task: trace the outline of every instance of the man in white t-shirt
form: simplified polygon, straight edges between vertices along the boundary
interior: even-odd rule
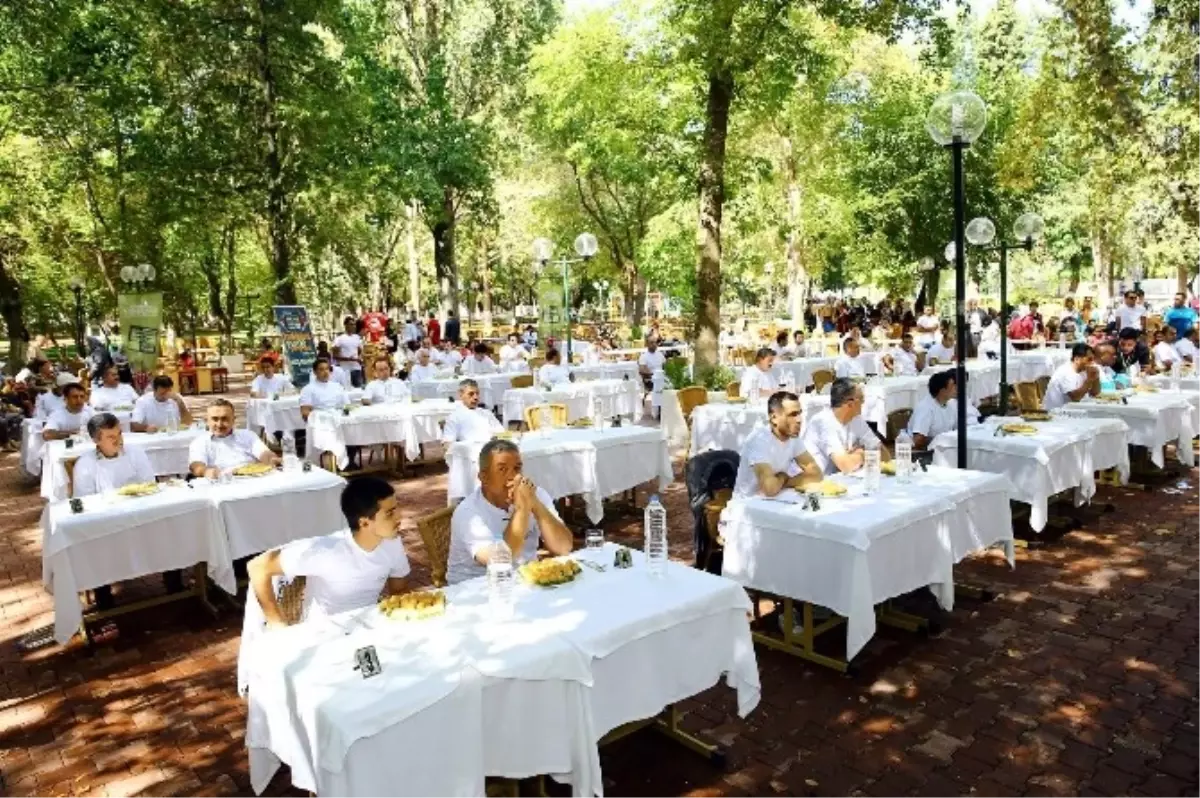
[[[157,476],[144,451],[139,448],[124,447],[120,423],[116,416],[106,412],[101,412],[93,416],[86,426],[96,449],[83,453],[76,461],[72,482],[72,496],[79,497],[113,491],[126,485],[155,482]]]
[[[480,397],[478,383],[470,379],[464,379],[459,383],[458,404],[444,423],[442,441],[447,444],[462,441],[480,442],[489,440],[495,433],[503,430],[502,425],[491,411],[479,406]]]
[[[1182,359],[1176,347],[1176,333],[1174,327],[1166,326],[1154,333],[1155,342],[1153,352],[1157,369],[1161,371],[1169,372],[1176,361],[1182,364]]]
[[[522,474],[522,459],[518,447],[510,441],[495,438],[484,445],[479,458],[479,487],[459,504],[452,515],[447,577],[450,584],[485,575],[493,544],[503,539],[511,552],[514,567],[535,560],[540,541],[552,555],[569,554],[573,547],[572,537],[555,510],[551,496]]]
[[[425,349],[421,349],[416,352],[416,357],[415,362],[409,367],[408,378],[409,382],[421,382],[433,380],[437,377],[438,369],[431,363],[430,356],[430,351]]]
[[[786,391],[777,391],[768,400],[768,426],[755,429],[743,444],[734,490],[735,497],[774,496],[785,488],[798,488],[822,479],[821,470],[805,449],[800,434],[802,418],[801,404],[797,395]]]
[[[461,369],[461,374],[469,376],[478,376],[497,373],[498,369],[496,364],[489,355],[489,347],[483,343],[477,343],[472,351],[472,356],[464,360]]]
[[[857,386],[847,379],[834,379],[830,392],[830,408],[820,411],[810,420],[803,433],[804,445],[824,474],[851,473],[861,468],[864,462],[864,449],[880,448],[882,460],[891,460],[889,449],[882,445],[862,417],[863,393],[861,386]]]
[[[276,465],[280,459],[270,451],[258,436],[246,429],[234,429],[235,414],[233,406],[227,399],[215,399],[206,410],[207,433],[193,439],[189,447],[189,469],[192,476],[214,479],[220,476],[222,471],[257,462]]]
[[[373,379],[366,385],[362,401],[362,405],[376,405],[400,403],[406,403],[411,401],[411,391],[408,383],[392,375],[390,358],[386,355],[378,355],[372,365],[373,373]]]
[[[927,365],[943,365],[955,362],[956,358],[955,346],[956,342],[954,334],[947,328],[943,333],[940,341],[927,348],[925,355]]]
[[[806,355],[805,335],[803,329],[798,329],[793,332],[791,343],[786,346],[780,354],[788,360],[793,360],[807,356]]]
[[[168,375],[158,375],[152,381],[151,390],[139,397],[134,404],[131,421],[131,430],[135,432],[146,432],[151,433],[171,427],[172,420],[178,426],[186,426],[192,424],[192,417],[181,397],[173,391],[173,380]]]
[[[120,382],[118,368],[114,365],[106,366],[101,375],[101,384],[93,388],[89,403],[94,410],[131,409],[139,396],[133,386]]]
[[[526,373],[529,369],[528,362],[530,358],[529,350],[523,346],[517,333],[513,332],[508,334],[506,342],[499,351],[500,371],[507,373]]]
[[[900,346],[893,348],[881,357],[882,366],[891,374],[913,376],[918,374],[924,367],[924,354],[915,351],[912,334],[907,332],[902,335]]]
[[[252,382],[250,388],[250,397],[255,398],[270,398],[294,392],[294,386],[286,375],[277,373],[278,364],[274,357],[266,356],[259,360],[259,373]]]
[[[835,378],[854,378],[865,379],[866,375],[865,367],[859,358],[861,352],[858,341],[852,337],[848,337],[842,341],[842,354],[835,360],[834,367]]]
[[[434,353],[433,358],[435,364],[444,369],[453,370],[457,370],[463,361],[462,355],[453,345],[448,339],[443,338],[439,345],[439,349]]]
[[[932,304],[928,302],[924,307],[922,314],[917,320],[918,336],[916,342],[924,348],[931,346],[936,341],[938,331],[941,326],[940,318],[938,317]]]
[[[302,418],[306,421],[313,410],[340,410],[349,403],[343,386],[332,378],[330,362],[322,358],[316,358],[312,368],[312,377],[300,392],[299,405]]]
[[[38,393],[35,403],[35,410],[34,417],[45,421],[57,410],[65,406],[61,390],[67,385],[79,383],[79,379],[72,374],[64,372],[57,375],[53,390]]]
[[[860,352],[871,352],[875,351],[874,344],[870,341],[869,337],[863,337],[861,330],[858,326],[852,327],[847,335],[847,340],[852,340],[857,343]]]
[[[658,349],[658,339],[652,336],[646,340],[646,349],[640,355],[638,359],[638,369],[644,383],[648,384],[656,370],[663,368],[666,358],[665,353]]]
[[[1095,396],[1101,392],[1099,368],[1093,364],[1094,353],[1090,346],[1081,343],[1072,347],[1070,361],[1059,366],[1050,378],[1043,403],[1046,410],[1056,409],[1074,401],[1078,401],[1088,394]]]
[[[1200,335],[1200,328],[1194,326],[1188,330],[1187,336],[1178,340],[1175,344],[1175,348],[1181,359],[1186,363],[1195,364],[1198,349],[1197,344],[1197,340]]]
[[[983,311],[978,306],[978,300],[974,299],[969,299],[966,314],[966,320],[969,326],[970,342],[977,351],[981,339],[983,327],[984,315]]]
[[[69,438],[84,429],[94,414],[93,409],[86,404],[86,391],[77,381],[66,385],[62,388],[63,406],[52,412],[43,428],[42,435],[44,440],[49,441]]]
[[[1125,292],[1123,304],[1117,307],[1116,316],[1118,323],[1118,331],[1130,328],[1140,331],[1144,330],[1144,323],[1147,312],[1145,306],[1138,303],[1138,297],[1136,291],[1130,290]]]
[[[931,440],[944,432],[957,430],[958,396],[955,370],[947,370],[931,375],[928,385],[929,395],[919,401],[911,416],[908,428],[913,440],[913,449],[922,450],[926,449]],[[968,425],[977,424],[979,419],[978,411],[973,407],[967,406]]]
[[[556,385],[570,381],[570,369],[562,364],[559,350],[551,348],[546,351],[546,362],[538,371],[537,380],[540,385]]]
[[[335,365],[339,366],[347,372],[353,387],[360,387],[364,384],[362,356],[363,352],[363,344],[362,337],[358,334],[356,321],[351,315],[344,318],[344,332],[333,340],[332,352]]]
[[[743,373],[739,385],[739,395],[748,401],[753,402],[765,401],[778,390],[779,380],[773,371],[775,356],[774,351],[766,347],[762,347],[756,351],[754,365],[746,368]]]
[[[257,556],[248,565],[251,588],[262,610],[268,629],[287,626],[277,599],[274,582],[276,576],[289,581],[301,576],[306,578],[301,621],[327,617],[373,605],[382,597],[407,592],[410,568],[400,533],[402,514],[394,490],[386,481],[373,477],[358,477],[347,482],[339,502],[349,528],[328,535],[300,540]]]

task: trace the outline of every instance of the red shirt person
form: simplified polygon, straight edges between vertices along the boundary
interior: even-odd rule
[[[381,341],[385,335],[388,321],[387,315],[378,311],[371,311],[363,315],[362,319],[364,336],[372,343],[377,343]]]
[[[434,313],[430,312],[428,321],[426,325],[427,335],[431,344],[435,348],[439,346],[441,339],[441,326]]]

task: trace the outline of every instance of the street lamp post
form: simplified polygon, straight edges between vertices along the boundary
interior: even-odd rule
[[[74,294],[75,300],[75,315],[74,334],[78,354],[81,358],[85,355],[83,321],[82,294],[84,283],[78,276],[73,276],[68,284]]]
[[[607,321],[608,316],[607,307],[604,302],[605,293],[608,289],[610,281],[604,280],[594,281],[593,284],[599,295],[599,301],[601,317],[601,321]]]
[[[570,299],[570,264],[590,261],[598,251],[598,242],[595,236],[587,232],[578,235],[574,242],[574,248],[579,257],[574,259],[565,257],[553,262],[561,268],[563,296],[563,313],[566,330],[566,363],[571,364],[572,351]],[[553,256],[553,243],[544,237],[533,241],[533,255],[536,262],[542,270],[550,263]]]
[[[926,128],[935,142],[951,150],[953,187],[955,284],[956,290],[955,324],[956,328],[956,385],[963,391],[957,403],[957,466],[964,470],[967,466],[967,405],[965,393],[966,377],[965,361],[967,357],[965,308],[966,276],[964,244],[966,216],[965,183],[963,168],[963,153],[982,133],[987,117],[986,106],[979,97],[968,91],[957,91],[939,97],[930,108],[926,120]]]
[[[998,251],[1000,255],[999,273],[1000,289],[1000,367],[1001,371],[1000,390],[1000,415],[1005,416],[1008,410],[1009,388],[1007,377],[1008,344],[1007,331],[1009,312],[1007,297],[1007,254],[1012,249],[1032,250],[1034,244],[1042,235],[1045,226],[1042,218],[1037,213],[1025,213],[1018,217],[1013,226],[1013,236],[1018,243],[1011,244],[1004,240],[992,246],[988,246],[995,239],[995,225],[989,220],[979,216],[968,225],[968,239],[972,244],[984,247],[984,251]]]

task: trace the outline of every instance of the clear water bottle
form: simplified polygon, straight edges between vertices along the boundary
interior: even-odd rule
[[[505,541],[501,539],[492,544],[490,549],[487,570],[489,607],[493,617],[500,619],[511,618],[514,612],[514,577],[512,553]]]
[[[881,476],[881,452],[877,449],[868,449],[864,451],[864,492],[869,495],[878,491],[880,486]]]
[[[300,463],[297,453],[296,443],[292,432],[288,431],[283,436],[281,440],[282,461],[284,471],[291,472],[300,470]]]
[[[179,430],[179,418],[177,409],[173,406],[168,408],[167,413],[167,419],[166,430],[168,434],[176,434]]]
[[[1169,385],[1171,392],[1181,392],[1182,366],[1180,360],[1176,360],[1171,363]]]
[[[913,463],[912,464],[913,442],[908,432],[906,428],[898,434],[895,443],[895,451],[896,473],[898,480],[902,482],[909,482],[911,479]]]
[[[665,575],[667,560],[667,527],[666,512],[657,495],[653,495],[645,510],[644,519],[644,527],[645,541],[644,552],[650,576],[659,577]]]

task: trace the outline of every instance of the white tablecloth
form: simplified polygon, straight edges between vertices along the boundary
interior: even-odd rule
[[[740,451],[749,435],[758,427],[768,425],[766,404],[732,403],[715,403],[697,407],[693,410],[691,436],[691,455],[707,451],[725,449]]]
[[[678,399],[678,391],[673,389],[661,390],[661,402],[660,427],[666,435],[669,445],[674,449],[680,449],[690,445],[690,433]],[[708,391],[708,404],[721,404],[727,402],[726,392],[722,391]]]
[[[448,607],[445,616],[420,623],[391,622],[371,608],[263,635],[249,651],[244,637],[241,658],[250,660],[248,740],[252,784],[260,793],[282,761],[290,765],[294,786],[326,795],[482,795],[486,774],[514,778],[549,772],[572,784],[577,795],[602,795],[597,743],[606,732],[626,722],[651,717],[671,704],[713,686],[723,674],[738,694],[739,713],[746,716],[759,701],[760,686],[746,615],[750,603],[736,584],[672,563],[662,579],[650,579],[637,551],[633,570],[613,569],[611,543],[602,551],[577,554],[608,565],[603,574],[587,569],[573,585],[551,591],[517,585],[515,618],[496,622],[488,613],[485,580],[477,579],[447,588]],[[375,645],[383,672],[365,681],[352,670],[354,649]],[[446,761],[446,750],[454,750],[452,767]]]
[[[787,490],[775,498],[734,499],[720,515],[724,539],[723,574],[749,588],[818,604],[846,617],[847,658],[853,658],[875,633],[875,604],[928,585],[946,610],[953,609],[953,564],[972,551],[999,543],[1005,545],[1011,564],[1011,518],[1008,508],[1011,484],[997,475],[936,469],[916,474],[910,484],[883,476],[879,492],[864,496],[861,479],[840,475],[833,478],[851,488],[847,496],[823,500],[820,511],[802,510],[797,492]]]
[[[300,411],[299,394],[289,394],[276,399],[252,398],[247,401],[245,413],[247,428],[265,435],[272,438],[276,432],[280,433],[305,429],[306,425]],[[351,389],[347,391],[347,400],[355,405],[361,401],[364,392],[360,389]]]
[[[867,422],[877,424],[882,433],[886,428],[888,415],[893,412],[904,409],[912,410],[923,396],[928,395],[928,376],[896,376],[874,377],[863,385],[864,401],[862,415]],[[802,397],[806,416],[822,407],[829,407],[828,388],[824,394],[810,394]]]
[[[1008,377],[1008,384],[1013,385],[1024,382],[1034,382],[1043,377],[1050,377],[1058,366],[1070,359],[1070,351],[1052,348],[1048,349],[1039,349],[1022,351],[1009,355],[1007,359]]]
[[[569,371],[575,376],[577,381],[582,381],[602,379],[623,379],[627,374],[630,380],[640,380],[639,367],[636,361],[623,361],[625,362],[603,363],[598,365],[580,366],[571,366]]]
[[[36,418],[26,418],[22,423],[22,431],[20,455],[20,466],[25,473],[32,477],[37,477],[41,474],[42,464],[41,460],[44,443],[42,436],[45,420]],[[119,420],[123,432],[127,434],[131,431],[132,411],[122,411],[113,413]],[[80,431],[86,434],[86,429]]]
[[[813,357],[806,357],[788,361],[776,358],[773,370],[781,379],[784,375],[789,375],[793,378],[797,392],[803,392],[812,385],[812,375],[815,371],[822,370],[834,371],[835,358]],[[865,353],[859,357],[864,364],[864,368],[871,366],[870,373],[874,373],[877,359],[873,353]]]
[[[1094,426],[1073,423],[1068,420],[1036,424],[1039,433],[1032,435],[997,435],[998,417],[991,417],[984,424],[968,427],[968,469],[1006,475],[1014,488],[1012,499],[1031,505],[1030,524],[1034,531],[1041,531],[1047,523],[1049,498],[1062,491],[1076,489],[1076,503],[1083,503],[1095,494],[1093,442],[1098,432]],[[938,435],[931,444],[935,464],[952,467],[957,463],[957,431]],[[1004,420],[1021,423],[1019,416]]]
[[[1188,399],[1192,406],[1192,413],[1191,418],[1193,431],[1200,435],[1200,378],[1190,377],[1180,380],[1180,393]],[[1170,378],[1165,376],[1158,376],[1150,378],[1150,383],[1166,393],[1170,393]]]
[[[1165,464],[1163,448],[1167,443],[1176,442],[1177,457],[1183,465],[1192,466],[1195,460],[1191,442],[1197,433],[1192,423],[1193,406],[1182,394],[1169,392],[1133,393],[1127,396],[1128,404],[1095,401],[1088,398],[1069,406],[1093,416],[1119,418],[1129,426],[1128,443],[1148,448],[1153,463],[1161,469]]]
[[[548,392],[537,387],[506,390],[504,395],[502,417],[505,424],[524,421],[524,409],[538,404],[557,403],[566,404],[569,422],[592,417],[595,400],[600,399],[603,416],[607,419],[617,416],[629,417],[637,421],[643,416],[641,381],[628,379],[608,379],[585,382],[563,383],[555,386]]]
[[[472,379],[479,385],[480,404],[487,408],[495,408],[501,406],[505,392],[511,388],[513,377],[521,375],[512,373],[496,373],[484,375],[466,375],[459,377],[412,382],[410,385],[414,398],[446,401],[447,398],[456,398],[461,380]]]
[[[999,395],[1000,387],[1000,367],[998,362],[985,360],[969,360],[966,364],[968,373],[967,386],[967,393],[968,399],[972,406],[977,406],[984,400],[990,397]],[[923,373],[925,377],[925,392],[928,390],[928,378],[939,371],[954,370],[954,365],[928,366]]]
[[[204,433],[192,427],[175,433],[130,433],[123,435],[124,444],[131,448],[140,448],[145,452],[157,476],[184,475],[189,472],[188,449],[194,437]],[[77,458],[84,453],[95,449],[94,444],[77,442],[68,450],[64,441],[60,440],[45,443],[42,452],[41,497],[55,502],[68,497],[68,483],[64,460]]]
[[[323,451],[333,453],[340,468],[345,468],[348,463],[347,447],[394,443],[402,444],[411,458],[422,444],[440,440],[442,423],[457,406],[457,402],[425,400],[414,403],[399,403],[353,408],[348,416],[337,412],[312,412],[308,424],[306,458],[318,464]]]
[[[634,426],[624,426],[620,428],[590,429],[562,429],[524,434],[518,442],[522,455],[524,474],[556,499],[573,495],[584,495],[588,517],[596,524],[603,518],[603,499],[657,478],[661,490],[674,480],[665,436],[657,429]],[[448,502],[453,503],[472,493],[478,484],[478,459],[483,443],[458,442],[451,445],[446,455],[448,466]]]
[[[314,469],[306,473],[301,471],[275,472],[264,477],[250,478],[235,478],[229,485],[212,485],[200,480],[194,481],[210,498],[217,510],[232,559],[237,559],[283,545],[293,540],[332,533],[346,527],[346,521],[340,507],[340,497],[346,480],[322,469]]]

